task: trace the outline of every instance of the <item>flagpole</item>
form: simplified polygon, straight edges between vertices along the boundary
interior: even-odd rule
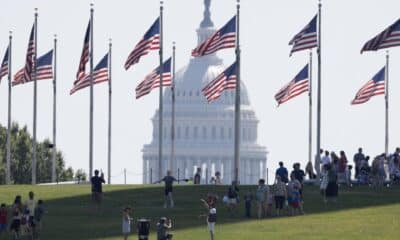
[[[109,45],[108,62],[108,84],[109,88],[108,105],[108,151],[108,184],[111,184],[111,134],[112,126],[111,122],[112,118],[112,74],[111,66],[112,55],[112,40],[110,37],[109,41]]]
[[[321,0],[320,0],[318,6],[318,46],[317,50],[318,58],[318,77],[317,98],[317,138],[316,143],[317,141],[316,150],[316,156],[317,160],[318,168],[320,168],[320,161],[321,161],[319,152],[321,147],[320,141],[321,139],[321,9],[322,5]],[[320,178],[320,174],[318,171],[318,179]]]
[[[163,94],[163,1],[160,1],[160,47],[159,54],[160,68],[159,66],[160,72],[160,77],[159,98],[159,136],[158,167],[158,171],[159,179],[163,178],[162,177],[162,148],[163,126],[163,98],[162,100]]]
[[[57,113],[56,104],[56,92],[57,72],[57,35],[54,35],[54,45],[53,56],[54,60],[53,73],[53,138],[52,159],[52,175],[51,179],[53,183],[54,182],[56,181],[56,154],[57,150],[56,143],[56,111]]]
[[[11,183],[11,106],[12,86],[12,81],[11,77],[12,69],[11,57],[12,53],[12,31],[10,31],[9,34],[9,39],[8,60],[8,117],[7,130],[6,155],[6,183],[9,184]]]
[[[385,82],[386,80],[385,87],[385,156],[387,159],[388,155],[389,135],[389,51],[386,51],[386,65]]]
[[[36,184],[36,177],[37,155],[37,143],[36,145],[37,137],[37,128],[36,130],[37,124],[37,73],[37,26],[38,10],[39,9],[35,8],[35,15],[34,13],[35,18],[34,49],[34,60],[33,58],[34,66],[33,72],[34,90],[34,98],[33,102],[34,106],[33,113],[33,150],[32,167],[31,165],[32,171],[32,184]]]
[[[309,147],[308,157],[310,164],[312,161],[312,59],[313,53],[312,55],[312,50],[310,50],[309,57],[310,57],[309,62],[309,140]]]
[[[239,175],[240,153],[240,53],[239,30],[239,24],[240,4],[240,0],[237,0],[237,11],[236,34],[236,62],[237,66],[236,81],[236,86],[235,109],[235,131],[234,154],[234,179],[238,184],[239,182]]]
[[[176,49],[175,42],[173,42],[173,55],[172,53],[173,70],[171,92],[172,109],[171,112],[171,150],[170,169],[171,171],[175,172],[175,51]]]
[[[93,6],[93,2],[89,5],[91,6],[90,11],[90,55],[89,53],[90,59],[90,121],[89,126],[90,124],[89,135],[89,178],[93,173],[93,13],[94,11]]]

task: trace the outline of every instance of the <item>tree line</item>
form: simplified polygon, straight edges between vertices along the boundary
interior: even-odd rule
[[[31,184],[32,168],[32,145],[33,139],[28,130],[26,125],[21,128],[18,123],[13,123],[11,129],[11,179],[14,184]],[[52,142],[48,139],[41,142],[37,142],[37,182],[42,183],[51,182],[52,162]],[[57,181],[70,181],[79,175],[81,180],[85,180],[86,176],[83,170],[76,171],[75,176],[72,167],[66,167],[63,155],[61,151],[56,151],[56,167]],[[0,184],[5,184],[6,180],[6,151],[7,129],[6,127],[0,125]]]

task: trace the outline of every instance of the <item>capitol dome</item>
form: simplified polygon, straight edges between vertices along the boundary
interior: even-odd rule
[[[215,53],[207,56],[192,58],[189,64],[177,71],[175,78],[175,147],[172,165],[175,177],[184,178],[192,177],[196,168],[202,168],[203,183],[207,182],[217,171],[221,173],[222,182],[228,184],[233,179],[234,143],[234,112],[235,90],[227,90],[215,101],[208,103],[201,90],[205,85],[216,78],[226,67],[221,60]],[[241,129],[239,178],[242,184],[255,184],[259,178],[265,178],[267,158],[266,148],[257,144],[257,131],[258,121],[251,107],[247,90],[242,81],[241,86]],[[143,183],[150,183],[155,181],[158,176],[158,127],[159,111],[157,110],[155,115],[152,119],[153,127],[153,138],[150,144],[143,145]],[[162,173],[166,172],[170,165],[171,157],[172,92],[169,88],[164,90],[163,103],[163,150]],[[202,42],[216,31],[210,17],[210,0],[205,0],[205,7],[204,18],[197,31],[198,43]]]

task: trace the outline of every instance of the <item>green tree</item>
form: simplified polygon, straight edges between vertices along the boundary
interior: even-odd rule
[[[11,130],[11,176],[14,183],[21,184],[27,184],[31,183],[31,171],[32,167],[31,163],[32,159],[32,138],[28,131],[26,125],[21,129],[17,123],[13,123]],[[53,149],[51,146],[51,142],[48,138],[41,142],[37,142],[37,183],[51,182],[52,166],[52,153]],[[6,147],[7,129],[0,125],[0,183],[5,183]],[[68,181],[73,179],[73,170],[71,167],[67,169],[65,167],[65,163],[61,151],[56,151],[56,171],[59,181]]]

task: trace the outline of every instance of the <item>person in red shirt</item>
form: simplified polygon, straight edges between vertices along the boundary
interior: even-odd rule
[[[6,232],[7,224],[8,213],[6,207],[6,206],[3,202],[0,206],[0,236],[4,233],[2,232]]]

